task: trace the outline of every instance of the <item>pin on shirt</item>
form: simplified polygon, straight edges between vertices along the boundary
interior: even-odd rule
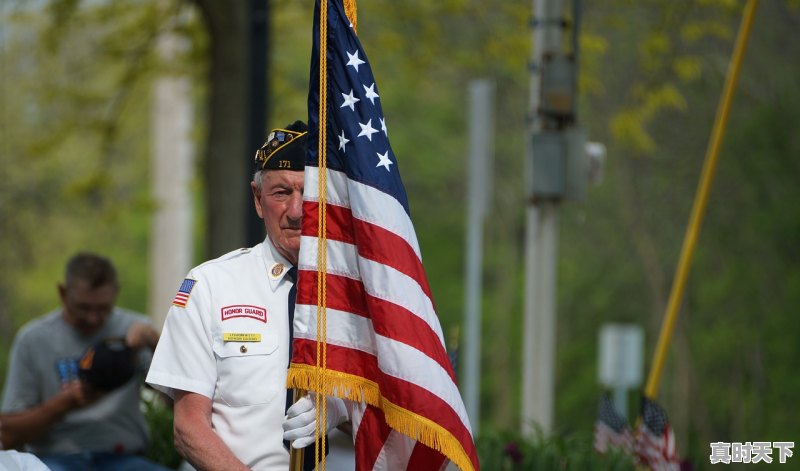
[[[281,263],[276,263],[271,267],[270,274],[273,279],[276,279],[282,275],[285,269],[285,266]]]

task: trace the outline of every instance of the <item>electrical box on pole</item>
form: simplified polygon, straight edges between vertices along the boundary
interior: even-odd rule
[[[545,54],[542,59],[541,72],[541,84],[539,113],[542,117],[553,118],[559,121],[574,122],[576,105],[576,67],[574,55],[551,52]]]
[[[577,126],[558,131],[539,131],[532,135],[533,160],[532,169],[532,197],[534,201],[539,200],[553,199],[558,200],[565,198],[575,200],[582,200],[585,195],[587,183],[589,179],[589,159],[586,149],[586,133],[584,129]]]

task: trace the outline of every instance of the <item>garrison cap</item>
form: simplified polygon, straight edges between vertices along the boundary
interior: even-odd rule
[[[272,129],[266,141],[256,153],[255,160],[256,170],[293,170],[300,171],[304,170],[306,155],[306,148],[308,133],[306,124],[298,120],[284,128]]]

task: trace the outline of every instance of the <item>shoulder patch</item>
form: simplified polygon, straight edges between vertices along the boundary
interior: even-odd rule
[[[175,297],[172,302],[172,305],[183,308],[185,308],[190,296],[192,290],[196,283],[196,280],[188,278],[186,278],[182,283]]]

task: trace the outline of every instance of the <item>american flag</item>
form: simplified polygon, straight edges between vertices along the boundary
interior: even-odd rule
[[[182,283],[172,302],[172,304],[176,306],[185,308],[189,298],[191,292],[196,282],[196,280],[186,278]]]
[[[664,410],[653,400],[642,396],[641,418],[636,437],[636,452],[641,463],[656,471],[679,471],[680,465],[676,450],[674,433],[668,422]]]
[[[631,430],[625,418],[619,414],[608,394],[603,394],[600,400],[597,419],[595,423],[594,434],[594,449],[600,453],[605,453],[611,448],[617,448],[627,453],[632,454],[634,447],[634,438]]]
[[[317,333],[319,185],[320,176],[318,145],[320,137],[319,95],[320,1],[316,0],[309,100],[309,155],[305,172],[304,205],[292,363],[289,373],[290,386],[335,394],[355,401],[352,413],[357,470],[439,470],[450,460],[464,471],[480,469],[469,420],[455,381],[424,269],[396,157],[390,145],[379,93],[365,53],[339,0],[327,2],[327,56],[326,213],[326,368],[322,372],[324,384],[314,383]]]

